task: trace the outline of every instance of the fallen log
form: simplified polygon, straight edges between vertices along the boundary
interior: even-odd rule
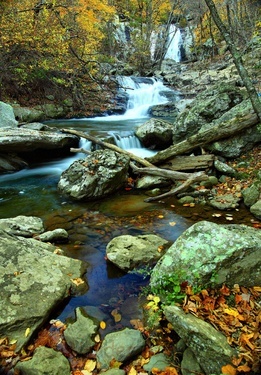
[[[128,155],[130,159],[133,160],[146,167],[154,167],[154,165],[150,163],[150,162],[131,153],[116,146],[116,145],[108,143],[109,142],[104,142],[86,133],[70,129],[63,129],[61,130],[63,133],[67,133],[71,134],[76,135],[79,137],[84,138],[88,140],[105,148],[107,148],[122,154]]]
[[[215,156],[216,155],[210,154],[203,154],[205,155],[182,156],[178,156],[173,158],[169,160],[165,163],[164,164],[160,164],[161,169],[162,168],[179,171],[194,170],[205,170],[212,167],[214,162]]]
[[[197,175],[198,181],[204,180],[208,178],[208,177],[204,172],[190,173],[175,171],[155,167],[145,168],[141,168],[137,167],[134,163],[130,163],[131,168],[133,169],[134,173],[147,174],[153,175],[155,176],[159,176],[170,179],[174,181],[179,180],[186,180],[193,177]]]
[[[166,161],[178,155],[184,154],[190,152],[196,148],[230,136],[232,136],[243,130],[255,125],[259,123],[259,119],[252,109],[249,114],[239,115],[221,124],[214,125],[206,130],[200,131],[194,135],[179,143],[159,152],[153,156],[145,159],[154,164],[159,164],[164,161]]]

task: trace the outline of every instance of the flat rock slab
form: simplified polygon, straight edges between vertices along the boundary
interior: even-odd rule
[[[9,340],[17,340],[17,351],[27,344],[31,337],[42,324],[47,321],[51,313],[63,300],[69,296],[73,285],[75,288],[74,280],[82,276],[85,271],[84,264],[80,261],[61,256],[53,253],[56,247],[33,239],[28,239],[11,235],[0,229],[0,337],[8,336]]]
[[[72,147],[77,147],[79,143],[79,138],[74,135],[57,132],[32,130],[33,129],[15,128],[3,128],[0,133],[0,148],[2,153],[9,152],[15,152],[19,153],[24,152],[31,152],[38,149],[45,149],[49,150],[54,149],[64,149]]]

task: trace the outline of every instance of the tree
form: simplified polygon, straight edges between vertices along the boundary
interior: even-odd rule
[[[87,79],[89,88],[94,86],[97,67],[101,54],[101,41],[105,37],[101,25],[107,22],[115,16],[115,9],[107,4],[107,0],[25,0],[23,1],[14,0],[6,2],[1,8],[0,53],[1,80],[13,88],[13,94],[26,95],[30,85],[35,94],[43,86],[52,85],[53,91],[59,86],[69,90],[77,96],[79,92],[77,86],[81,79],[82,83]]]
[[[231,54],[236,67],[239,74],[247,91],[252,104],[253,108],[257,115],[261,121],[261,103],[259,99],[258,95],[246,69],[245,69],[240,51],[237,49],[229,31],[225,25],[222,21],[214,3],[213,0],[205,0],[206,4],[208,7],[211,15],[222,36],[224,39]]]

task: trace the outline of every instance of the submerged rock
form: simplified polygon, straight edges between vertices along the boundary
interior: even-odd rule
[[[164,251],[168,244],[168,241],[165,240],[158,236],[153,234],[143,235],[138,236],[124,235],[117,237],[113,238],[108,244],[106,250],[106,254],[108,259],[118,267],[124,271],[128,271],[140,266],[145,265],[150,265],[156,262],[163,255]]]

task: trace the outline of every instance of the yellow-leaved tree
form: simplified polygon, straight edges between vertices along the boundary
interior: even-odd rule
[[[48,85],[64,86],[71,89],[77,96],[77,78],[84,75],[88,78],[86,82],[95,81],[96,65],[99,61],[100,46],[104,35],[101,25],[114,17],[116,9],[108,4],[107,0],[9,0],[1,3],[0,55],[1,77],[1,97],[8,83],[13,86],[13,91],[19,96],[32,93],[29,87],[35,91],[40,89],[41,83],[48,92]]]

